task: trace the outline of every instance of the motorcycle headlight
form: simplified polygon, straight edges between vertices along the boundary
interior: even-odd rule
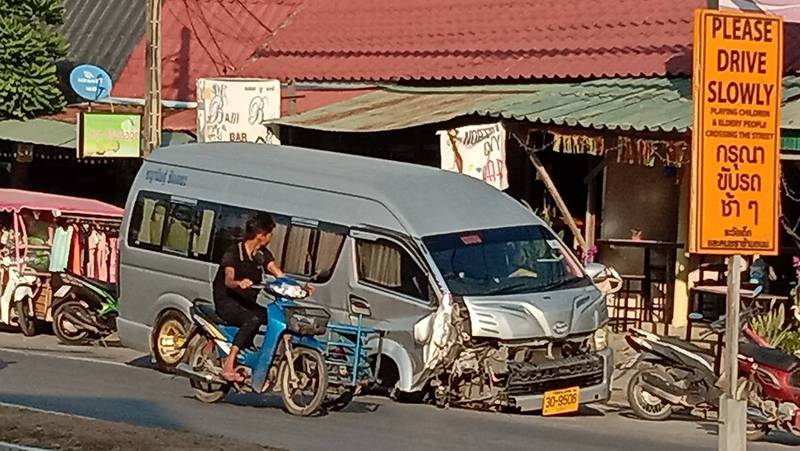
[[[597,352],[605,350],[608,347],[607,332],[605,328],[601,328],[594,332],[593,337],[595,351]]]

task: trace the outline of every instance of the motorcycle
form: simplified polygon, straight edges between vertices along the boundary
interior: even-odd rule
[[[743,331],[745,341],[740,343],[740,352],[738,357],[740,373],[753,384],[748,396],[748,416],[755,424],[755,431],[751,434],[753,439],[761,439],[773,430],[781,430],[800,437],[800,359],[794,355],[772,347],[750,327],[746,325]]]
[[[638,354],[621,367],[624,370],[637,367],[627,387],[627,396],[629,404],[635,415],[646,420],[659,421],[668,419],[676,408],[686,408],[694,410],[714,411],[718,410],[720,397],[723,393],[719,383],[723,380],[714,371],[714,355],[691,343],[673,337],[661,336],[638,329],[632,329],[626,337],[626,341]],[[749,440],[756,440],[764,436],[763,417],[748,409],[746,434]],[[737,381],[736,394],[737,399],[748,399],[754,384],[745,377]],[[711,324],[711,329],[707,335],[724,333],[726,319],[722,317]],[[754,314],[755,310],[745,310],[740,315],[742,324],[746,327],[749,320]],[[748,348],[742,347],[739,354],[740,362]],[[755,289],[754,298],[760,295],[762,288]]]
[[[190,310],[193,324],[187,337],[187,361],[176,366],[177,374],[188,377],[196,398],[202,402],[213,403],[222,399],[232,389],[239,392],[267,393],[273,388],[280,392],[285,409],[293,415],[310,416],[320,411],[326,399],[328,387],[328,372],[324,355],[324,345],[317,337],[325,334],[330,316],[326,310],[300,301],[310,296],[308,291],[291,278],[278,278],[264,286],[253,287],[260,290],[258,300],[267,302],[268,322],[262,343],[241,351],[237,358],[236,372],[244,376],[244,382],[232,383],[222,378],[222,362],[231,349],[238,327],[228,324],[215,313],[213,304],[198,298]],[[323,278],[324,273],[311,279]]]
[[[9,257],[3,257],[0,261],[0,274],[5,273],[6,284],[2,286],[0,297],[0,324],[17,325],[24,336],[35,336],[37,331],[37,321],[34,314],[34,301],[41,288],[41,280],[34,270],[28,267],[15,265]]]
[[[116,331],[116,318],[118,314],[117,290],[115,285],[88,279],[70,272],[52,273],[51,286],[54,291],[52,308],[53,330],[59,341],[67,345],[77,345],[84,344],[93,339],[103,339],[112,334]]]

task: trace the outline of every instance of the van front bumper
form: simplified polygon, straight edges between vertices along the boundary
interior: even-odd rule
[[[613,370],[613,353],[611,349],[607,349],[596,354],[603,359],[603,373],[602,382],[592,385],[580,388],[579,403],[586,404],[600,402],[604,402],[610,399],[611,391],[611,382]],[[513,406],[523,411],[534,411],[543,409],[544,399],[544,393],[538,393],[529,395],[511,395],[509,398]]]

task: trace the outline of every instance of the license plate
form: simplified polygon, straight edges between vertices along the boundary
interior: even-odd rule
[[[574,412],[578,411],[580,400],[580,387],[571,387],[570,388],[548,391],[544,393],[543,416],[548,416]]]
[[[71,288],[71,286],[67,285],[62,285],[54,294],[53,296],[57,298],[61,298],[67,295]]]

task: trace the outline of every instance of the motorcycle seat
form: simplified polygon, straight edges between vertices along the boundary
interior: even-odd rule
[[[200,299],[196,299],[194,303],[194,308],[196,312],[207,320],[215,324],[225,326],[234,326],[221,318],[216,312],[215,307],[213,303],[206,300]]]
[[[69,272],[70,276],[71,276],[93,286],[109,293],[116,298],[118,296],[117,291],[117,286],[115,283],[107,282],[91,279],[81,275]]]
[[[753,359],[757,363],[785,371],[790,372],[800,368],[800,359],[791,354],[785,352],[778,349],[762,347],[749,342],[741,342],[739,345],[739,352],[743,355]]]
[[[698,355],[704,358],[704,359],[713,361],[714,357],[710,350],[701,348],[693,343],[688,342],[677,338],[665,336],[660,336],[659,340],[663,342],[683,349],[687,351]]]

